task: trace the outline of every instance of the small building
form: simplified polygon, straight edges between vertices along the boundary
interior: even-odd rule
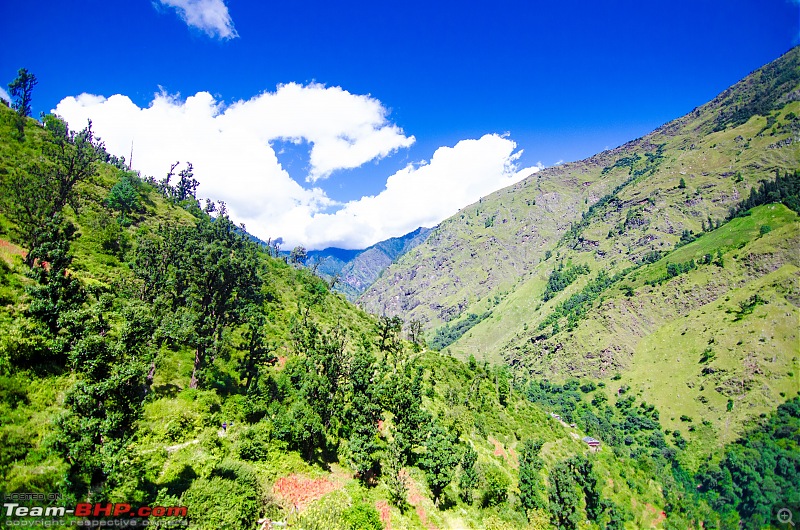
[[[588,436],[581,439],[591,448],[595,449],[600,447],[601,443],[599,440],[598,440]]]

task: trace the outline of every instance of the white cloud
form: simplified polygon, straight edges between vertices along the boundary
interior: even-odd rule
[[[313,248],[331,244],[351,248],[363,248],[383,239],[404,234],[420,226],[431,227],[457,212],[461,208],[498,189],[512,184],[538,171],[540,167],[518,169],[516,161],[522,153],[516,150],[516,143],[506,137],[488,133],[480,138],[459,141],[454,147],[439,147],[430,161],[408,166],[389,177],[384,190],[376,196],[370,196],[349,202],[340,210],[332,214],[321,213],[297,222],[294,237],[307,241]]]
[[[388,123],[386,110],[378,100],[362,95],[354,95],[338,87],[327,88],[320,84],[302,85],[292,83],[279,86],[275,93],[265,93],[250,100],[236,103],[226,110],[220,122],[238,128],[242,128],[266,141],[275,139],[294,140],[306,139],[313,144],[310,155],[311,169],[305,180],[312,182],[328,177],[334,170],[358,167],[371,160],[384,157],[401,148],[409,147],[415,141],[413,136],[405,137],[401,128]]]
[[[182,19],[188,26],[197,28],[212,37],[217,36],[222,39],[232,39],[238,37],[226,5],[222,0],[158,0],[162,5],[174,8]]]
[[[199,184],[198,195],[227,202],[233,220],[246,223],[248,231],[264,239],[283,237],[287,245],[303,244],[310,248],[333,246],[363,248],[388,237],[399,236],[421,226],[432,226],[480,197],[538,171],[538,167],[518,169],[516,143],[504,136],[488,135],[476,140],[462,140],[453,147],[439,147],[430,160],[410,165],[387,178],[384,191],[341,205],[332,201],[320,187],[299,185],[281,166],[269,141],[280,139],[310,142],[310,166],[306,181],[315,182],[338,169],[357,167],[410,145],[415,141],[387,119],[387,111],[380,102],[367,96],[353,95],[337,87],[289,84],[246,101],[237,102],[227,107],[204,91],[182,100],[162,93],[146,108],[140,108],[124,95],[105,97],[85,94],[63,99],[54,110],[76,128],[83,128],[90,117],[95,131],[105,141],[108,152],[128,157],[133,144],[133,167],[160,180],[174,161],[192,161]],[[341,207],[334,213],[326,213],[333,206]]]
[[[11,102],[11,98],[10,96],[4,89],[0,88],[0,99],[3,99],[9,102],[10,103]]]

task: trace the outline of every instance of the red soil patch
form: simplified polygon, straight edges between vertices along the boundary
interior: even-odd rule
[[[437,530],[437,527],[433,523],[429,522],[425,511],[421,504],[425,498],[419,490],[409,475],[406,469],[400,471],[401,478],[402,476],[408,486],[408,493],[407,500],[411,505],[415,507],[415,511],[423,525],[429,530]]]
[[[501,456],[508,459],[508,455],[504,448],[502,443],[492,437],[489,437],[489,442],[493,444],[495,448],[493,454],[496,456]]]
[[[495,448],[493,454],[496,456],[500,456],[510,464],[513,468],[518,468],[518,457],[516,453],[512,447],[507,451],[501,442],[497,440],[492,437],[489,437],[489,441],[493,444]]]
[[[399,473],[400,476],[408,486],[408,491],[407,500],[411,505],[415,506],[421,502],[425,498],[420,492],[416,485],[411,478],[407,470],[403,468]]]
[[[23,257],[27,255],[26,251],[20,247],[4,239],[0,239],[0,249],[1,249],[12,254],[22,255]]]
[[[645,508],[648,512],[657,517],[651,524],[651,528],[655,528],[662,524],[667,518],[666,513],[663,511],[659,512],[652,504],[645,504]],[[634,511],[639,507],[639,502],[635,498],[631,498],[631,503]]]
[[[286,477],[279,478],[275,483],[272,490],[275,495],[289,502],[299,510],[303,509],[311,503],[321,498],[325,495],[342,487],[342,483],[334,482],[325,478],[313,479],[301,477],[297,475],[293,474]]]
[[[665,521],[667,517],[665,511],[658,512],[656,508],[652,505],[648,503],[646,506],[647,510],[652,513],[657,515],[656,520],[652,522],[652,527],[656,527]]]
[[[383,523],[385,530],[391,530],[391,525],[390,521],[391,517],[391,513],[389,505],[387,501],[378,501],[374,504],[379,513],[382,524]]]
[[[437,530],[437,527],[431,523],[427,520],[427,516],[425,510],[421,506],[417,506],[415,511],[420,519],[421,523],[429,530]]]
[[[10,265],[13,263],[11,257],[11,256],[16,255],[22,256],[24,259],[27,255],[27,252],[20,247],[6,240],[0,239],[0,257],[4,254],[8,255],[7,259],[4,258],[6,262]]]
[[[389,434],[389,427],[387,423],[384,419],[379,419],[377,423],[377,427],[379,435],[383,438],[388,438]]]
[[[287,357],[285,356],[281,356],[283,357],[278,357],[276,364],[275,363],[276,370],[280,371],[284,369],[285,366],[287,361]]]

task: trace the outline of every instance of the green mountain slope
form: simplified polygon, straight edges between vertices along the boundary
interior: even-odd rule
[[[193,528],[257,528],[263,516],[305,528],[542,528],[551,522],[546,476],[576,493],[552,499],[569,507],[572,520],[596,519],[611,524],[650,525],[668,501],[650,474],[630,467],[624,458],[607,448],[594,453],[579,438],[585,433],[551,417],[543,407],[526,398],[524,381],[512,385],[506,371],[421,351],[328,289],[324,281],[269,255],[236,230],[222,214],[212,222],[191,196],[180,198],[179,188],[133,176],[97,148],[86,179],[76,185],[79,208],[63,207],[57,226],[33,251],[39,257],[27,265],[19,211],[8,183],[33,182],[49,152],[50,133],[29,120],[24,141],[15,139],[12,112],[0,106],[0,148],[5,154],[0,171],[4,193],[0,238],[0,475],[4,493],[59,493],[55,506],[73,507],[76,502],[123,502],[135,506],[185,506]],[[205,307],[215,304],[231,314],[211,342],[199,342],[215,314],[201,318]],[[659,468],[658,480],[671,481],[670,458],[655,453],[643,460]],[[676,519],[709,509],[699,497],[673,509]],[[229,276],[205,274],[229,261],[240,268]],[[131,208],[124,215],[110,198],[126,195]],[[0,521],[12,525],[19,519],[4,509]],[[250,297],[246,306],[227,305],[232,299]],[[198,355],[214,353],[197,371]],[[254,258],[249,264],[236,261],[237,255]],[[64,151],[73,152],[73,140],[67,140]],[[616,486],[598,480],[612,476]],[[223,294],[230,281],[236,290]]]
[[[266,517],[296,528],[335,530],[372,529],[711,528],[759,527],[778,523],[772,504],[795,507],[800,402],[795,398],[748,431],[748,437],[718,450],[700,443],[693,430],[666,429],[667,416],[642,396],[651,390],[646,374],[618,389],[586,366],[587,377],[556,383],[471,359],[466,362],[403,340],[397,320],[372,317],[329,290],[327,282],[272,255],[240,231],[222,211],[201,210],[192,192],[196,184],[189,170],[182,171],[176,184],[133,175],[85,132],[72,135],[52,116],[43,128],[28,119],[23,138],[15,132],[18,121],[10,109],[0,106],[0,403],[0,480],[4,494],[59,494],[49,505],[70,508],[80,502],[187,509],[167,518],[125,511],[124,522],[189,524],[193,528],[261,528]],[[730,235],[717,230],[675,251],[682,258],[724,247],[725,271],[737,272],[727,262],[736,259],[763,287],[757,300],[744,291],[730,294],[731,317],[754,331],[760,318],[782,318],[776,311],[794,311],[780,300],[797,300],[787,281],[798,268],[775,267],[792,246],[796,214],[771,204],[732,224]],[[734,392],[742,375],[723,372],[734,355],[722,350],[704,353],[703,365],[720,369],[700,375]],[[666,290],[677,280],[660,281],[669,265],[655,259],[629,288],[643,293],[654,283]],[[0,511],[0,524],[14,526],[32,522],[32,507],[42,503],[27,496],[16,509]],[[547,304],[555,304],[593,275],[577,274],[574,285],[557,291],[572,275],[568,263]],[[112,517],[64,515],[70,525],[117,526]],[[783,356],[767,367],[773,376],[786,368]],[[71,189],[72,166],[87,169]],[[596,450],[581,439],[588,434],[602,441]],[[497,298],[491,319],[499,315],[505,302]],[[564,238],[563,252],[581,253]],[[782,343],[761,333],[755,342]],[[719,348],[729,345],[729,337],[718,337]],[[706,270],[695,267],[676,279]]]
[[[791,176],[800,166],[800,101],[796,101],[800,82],[800,49],[795,48],[782,58],[756,72],[704,106],[638,140],[578,163],[549,169],[481,200],[440,225],[427,242],[402,258],[359,300],[364,307],[426,322],[431,344],[455,355],[511,365],[523,373],[558,381],[578,375],[614,380],[613,387],[634,386],[643,400],[658,405],[666,428],[683,432],[699,454],[736,438],[752,418],[768,411],[800,391],[798,286],[800,227],[797,214],[780,204],[761,206],[747,216],[726,222],[730,209],[748,196],[751,189],[788,171]],[[708,422],[702,429],[681,419],[682,415]],[[752,313],[739,314],[753,303]]]
[[[178,201],[174,189],[133,176],[117,166],[95,162],[90,177],[77,185],[80,209],[64,208],[62,228],[72,223],[79,229],[71,240],[50,233],[46,244],[65,244],[71,259],[42,244],[49,261],[25,265],[17,210],[8,183],[31,181],[47,151],[48,132],[29,121],[24,142],[13,138],[13,113],[0,107],[0,139],[4,192],[0,273],[0,440],[0,470],[4,492],[60,493],[62,503],[120,501],[140,505],[187,506],[191,525],[202,528],[254,528],[264,515],[312,528],[344,528],[350,518],[357,527],[380,514],[395,527],[481,528],[489,520],[497,528],[518,528],[528,524],[516,496],[516,457],[523,439],[539,439],[543,470],[589,451],[562,426],[509,388],[504,373],[429,354],[416,354],[394,334],[379,350],[375,320],[326,289],[323,281],[264,253],[254,253],[262,298],[229,322],[206,352],[215,351],[195,385],[198,336],[209,323],[197,318],[206,302],[220,294],[216,286],[236,278],[211,277],[182,292],[182,283],[193,282],[193,261],[225,245],[232,245],[203,269],[248,250],[246,235],[225,233],[195,253],[179,251],[200,244],[209,232],[229,226],[222,216],[212,223],[190,197]],[[663,498],[641,478],[633,477],[641,492],[625,486],[604,493],[623,505],[663,505]],[[435,454],[458,463],[467,445],[476,453],[469,480],[457,487],[454,464],[439,470]],[[139,205],[122,217],[109,200],[127,181]],[[596,459],[596,469],[612,475],[625,465],[608,450]],[[407,435],[401,459],[392,463],[389,449],[400,443],[400,433]],[[654,516],[642,507],[625,517],[645,522]],[[451,506],[440,511],[433,503],[433,487]],[[50,300],[57,319],[34,308]],[[426,433],[441,437],[427,450]],[[78,291],[58,290],[61,278]],[[69,267],[52,277],[58,269],[57,258]],[[392,486],[401,488],[401,499],[394,499]],[[395,483],[388,468],[396,465]],[[4,509],[2,521],[13,522]],[[548,521],[546,510],[535,516]]]
[[[643,137],[580,162],[545,169],[508,188],[489,195],[439,225],[424,244],[405,255],[359,298],[359,304],[372,312],[422,320],[429,330],[469,313],[481,314],[522,283],[548,280],[546,275],[533,271],[551,252],[556,252],[561,239],[568,236],[570,246],[594,253],[610,273],[622,270],[651,251],[670,250],[685,229],[698,232],[709,217],[718,220],[760,180],[773,177],[774,169],[795,169],[800,155],[797,92],[800,82],[799,50],[795,48],[773,63],[757,71],[709,103]]]
[[[664,415],[667,428],[685,430],[690,426],[675,419],[684,414],[713,422],[714,428],[699,441],[702,446],[732,440],[745,420],[769,410],[800,389],[798,320],[800,224],[797,214],[779,204],[758,207],[749,217],[739,218],[650,264],[642,266],[603,291],[601,295],[587,304],[586,312],[572,325],[562,318],[560,331],[544,323],[554,309],[584,289],[590,280],[578,281],[537,311],[526,313],[517,310],[522,300],[541,300],[542,285],[531,284],[514,292],[495,309],[492,316],[474,327],[449,349],[464,354],[477,351],[500,352],[504,361],[540,375],[558,379],[583,374],[604,378],[622,374],[617,386],[630,385],[642,388],[641,397],[657,405]],[[712,255],[712,262],[662,282],[669,263],[701,262]],[[761,236],[760,227],[769,226],[773,230]],[[743,313],[743,308],[755,303],[752,313]]]

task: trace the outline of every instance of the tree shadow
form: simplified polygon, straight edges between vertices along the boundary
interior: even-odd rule
[[[160,385],[153,385],[153,393],[160,397],[175,398],[180,391],[182,390],[181,387],[171,383]]]
[[[231,375],[220,370],[215,368],[215,367],[207,371],[206,378],[209,389],[214,389],[223,398],[236,394],[242,393],[238,380]]]
[[[178,497],[191,486],[191,484],[198,476],[192,467],[184,464],[184,466],[175,478],[163,484],[162,486],[167,488],[167,494]]]
[[[438,508],[441,511],[445,511],[450,509],[456,506],[457,504],[456,500],[451,497],[447,492],[443,492],[439,499]]]

